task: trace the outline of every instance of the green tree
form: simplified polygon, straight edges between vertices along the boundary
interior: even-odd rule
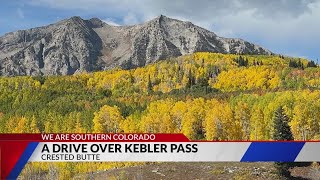
[[[293,135],[291,131],[289,124],[288,126],[289,119],[285,113],[283,107],[281,106],[275,111],[274,118],[274,130],[273,139],[276,140],[294,140]]]
[[[193,75],[191,69],[189,69],[188,76],[188,82],[187,80],[186,88],[189,89],[195,84],[195,80]]]
[[[314,61],[310,60],[312,61],[308,61],[307,67],[317,67],[317,65]]]
[[[153,90],[152,81],[151,83],[150,73],[148,76],[148,93],[151,93]]]
[[[288,124],[289,119],[285,113],[283,107],[281,106],[275,111],[274,118],[274,130],[273,139],[276,140],[294,140],[293,135]],[[290,178],[291,176],[289,169],[292,167],[293,167],[294,163],[284,162],[275,162],[275,167],[277,171],[278,175],[284,178]]]

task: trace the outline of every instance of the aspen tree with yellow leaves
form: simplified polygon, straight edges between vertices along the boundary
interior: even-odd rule
[[[93,128],[93,132],[98,133],[116,133],[120,131],[119,125],[123,119],[123,117],[122,117],[118,107],[115,106],[111,107],[113,106],[104,105],[99,111],[94,114],[94,118],[93,121],[94,125]]]

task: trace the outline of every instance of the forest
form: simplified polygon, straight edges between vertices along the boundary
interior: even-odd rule
[[[183,133],[191,140],[272,140],[273,130],[273,120],[274,112],[281,106],[289,119],[289,124],[295,140],[320,140],[320,69],[315,62],[300,58],[287,57],[279,55],[264,56],[260,55],[240,55],[200,52],[193,54],[164,60],[138,68],[127,70],[119,68],[99,72],[83,73],[67,76],[32,76],[0,77],[0,133],[30,133],[97,132],[122,133],[133,132],[168,133]],[[58,172],[60,179],[68,179],[76,174],[136,164],[138,163],[68,163],[42,164],[33,163],[25,168],[24,172],[33,171]]]

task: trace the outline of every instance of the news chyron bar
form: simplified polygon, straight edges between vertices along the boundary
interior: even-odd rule
[[[216,141],[190,141],[187,137],[182,134],[1,134],[1,178],[15,179],[28,162],[269,162],[273,161],[280,162],[305,162],[320,161],[320,143],[317,141]]]

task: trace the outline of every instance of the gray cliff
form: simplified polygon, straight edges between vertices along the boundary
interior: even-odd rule
[[[84,20],[79,17],[73,17],[47,26],[14,32],[6,34],[0,38],[0,74],[4,76],[27,75],[62,75],[102,70],[120,66],[127,69],[142,66],[160,60],[196,52],[208,52],[252,54],[256,54],[271,55],[270,51],[259,46],[240,39],[227,38],[219,37],[214,33],[188,22],[180,21],[162,15],[154,19],[145,23],[131,26],[111,26],[96,18],[88,20]]]

